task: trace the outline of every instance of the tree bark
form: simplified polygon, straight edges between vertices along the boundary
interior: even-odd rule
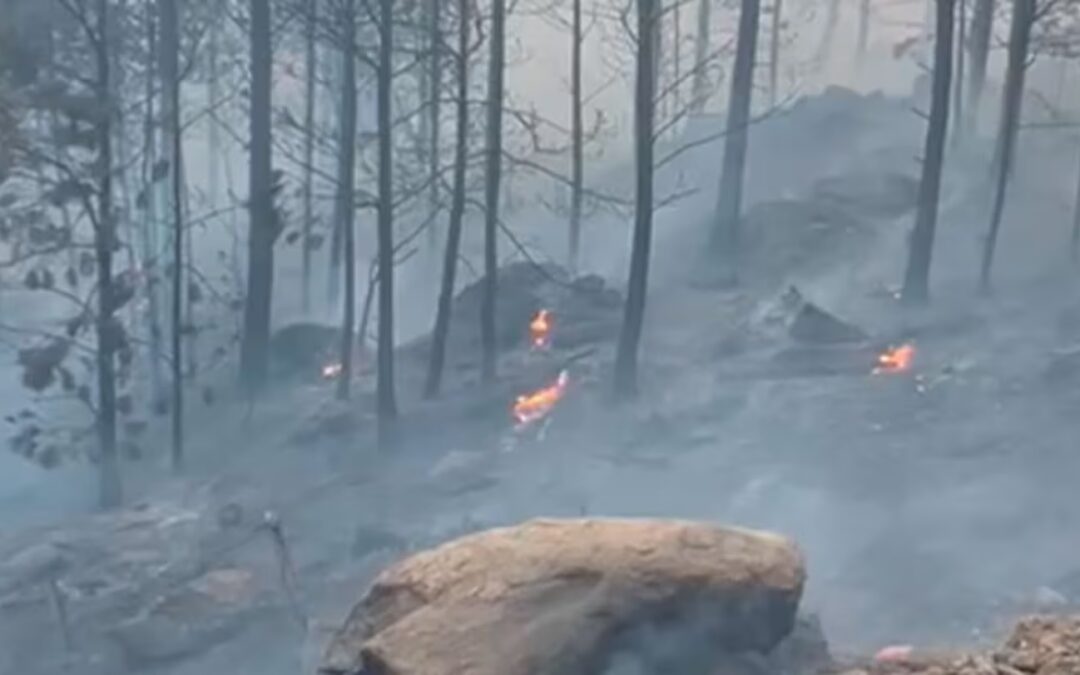
[[[444,51],[442,27],[442,10],[443,0],[429,0],[430,4],[428,32],[429,49],[428,62],[428,70],[429,126],[430,130],[428,160],[429,187],[428,192],[429,208],[434,212],[440,208],[441,194],[441,124],[443,67]],[[437,222],[431,222],[428,233],[428,243],[433,262],[437,260],[438,247],[440,240]],[[433,264],[432,268],[437,270],[437,265]]]
[[[161,68],[163,84],[163,106],[166,149],[169,164],[171,221],[173,233],[172,241],[171,336],[172,377],[171,462],[173,471],[180,471],[183,463],[183,354],[181,337],[183,332],[183,288],[184,282],[181,158],[180,91],[179,56],[180,45],[178,8],[176,0],[159,0],[158,5],[161,30]]]
[[[97,206],[95,240],[95,253],[98,283],[98,310],[95,324],[97,344],[96,358],[98,398],[97,423],[100,449],[99,468],[99,501],[102,508],[119,507],[123,499],[117,444],[117,421],[115,359],[120,328],[114,317],[115,302],[112,265],[116,239],[112,199],[112,114],[100,114],[97,125]],[[96,42],[94,46],[97,74],[97,100],[102,111],[111,111],[110,70],[108,46],[110,38],[108,0],[96,0]]]
[[[614,371],[614,395],[622,400],[637,394],[638,378],[638,356],[644,320],[651,248],[653,209],[653,170],[655,94],[655,69],[656,55],[652,53],[656,43],[652,36],[657,29],[658,5],[657,0],[637,0],[637,47],[635,97],[635,156],[636,174],[635,220],[628,285],[628,291],[617,348]]]
[[[582,38],[582,0],[573,0],[572,9],[571,80],[571,188],[569,222],[568,269],[573,276],[578,275],[581,241],[581,226],[583,203],[584,166],[583,157],[583,140]]]
[[[358,105],[357,101],[356,64],[357,57],[355,0],[345,0],[342,19],[343,27],[341,58],[341,71],[342,75],[338,157],[338,182],[335,195],[335,223],[343,238],[344,297],[340,352],[341,372],[338,378],[336,394],[339,400],[349,399],[353,370],[356,284],[355,217],[354,197],[356,144]]]
[[[313,203],[314,145],[314,130],[316,110],[316,74],[317,68],[316,29],[318,18],[318,0],[307,0],[305,20],[305,94],[304,127],[303,209],[303,230],[301,242],[302,258],[302,308],[305,313],[310,311],[311,262],[312,256],[311,240],[314,221]]]
[[[928,300],[929,276],[939,202],[941,178],[949,115],[953,58],[953,37],[955,0],[937,0],[935,52],[930,116],[925,142],[917,212],[902,293],[903,301],[914,304],[922,304]]]
[[[956,146],[963,140],[964,124],[964,82],[966,62],[966,0],[956,0],[956,10],[957,14],[956,25],[957,36],[955,42],[956,73],[953,79],[953,88],[954,108],[951,114],[952,120],[952,145]]]
[[[696,115],[703,111],[710,93],[710,88],[708,76],[708,69],[711,29],[711,10],[713,0],[698,0],[697,27],[695,41],[694,74],[692,85],[692,108]]]
[[[782,20],[783,0],[773,0],[773,8],[771,24],[770,37],[769,82],[770,107],[775,107],[778,100],[780,49],[780,45],[782,37]],[[865,3],[869,0],[861,0]]]
[[[496,318],[498,287],[498,264],[497,249],[502,161],[502,124],[504,96],[506,0],[492,0],[492,27],[489,39],[489,55],[487,108],[485,190],[484,267],[485,272],[481,313],[481,344],[482,348],[481,373],[484,382],[492,382],[496,376],[497,352]]]
[[[1070,253],[1071,259],[1074,264],[1080,262],[1080,172],[1078,172],[1077,184],[1074,205],[1072,228],[1072,232],[1070,244]]]
[[[469,72],[467,58],[470,28],[470,0],[458,0],[458,45],[455,57],[457,70],[456,117],[456,141],[450,214],[444,254],[442,277],[424,392],[425,398],[435,398],[440,392],[449,332],[465,202],[469,120],[468,113]]]
[[[251,68],[250,148],[248,273],[241,352],[241,376],[250,394],[260,391],[267,381],[274,257],[274,242],[277,235],[273,199],[271,141],[271,76],[272,64],[270,0],[250,0],[251,18],[250,38]]]
[[[983,293],[990,293],[991,271],[996,244],[1003,216],[1006,194],[1022,109],[1022,103],[1031,29],[1035,14],[1034,0],[1014,0],[1010,31],[1005,87],[1003,95],[1002,112],[994,163],[995,189],[988,233],[985,240],[980,275],[979,289]]]
[[[831,50],[839,20],[840,4],[840,0],[828,0],[825,23],[820,43],[815,54],[815,60],[818,64],[818,68],[824,68],[831,54]],[[930,3],[933,0],[925,0]]]
[[[971,35],[970,39],[971,61],[968,73],[968,98],[964,125],[968,134],[976,134],[978,130],[978,119],[982,96],[985,88],[986,77],[993,27],[995,8],[995,0],[976,0],[971,23]]]
[[[393,0],[380,0],[379,27],[379,56],[377,80],[377,121],[379,133],[378,152],[378,247],[379,307],[377,369],[377,416],[379,437],[383,441],[389,440],[397,414],[397,408],[394,381],[394,265],[393,209],[394,203],[392,176],[393,121],[391,115],[393,76]]]
[[[736,280],[740,243],[740,219],[745,167],[748,145],[750,113],[753,87],[753,77],[760,8],[760,0],[742,0],[735,60],[732,76],[723,161],[720,180],[716,224],[713,245],[714,251],[719,253],[723,280],[733,284]]]

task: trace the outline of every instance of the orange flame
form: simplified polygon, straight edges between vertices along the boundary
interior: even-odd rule
[[[545,349],[550,346],[552,325],[551,318],[551,312],[546,309],[540,309],[531,321],[529,325],[531,345],[533,349]]]
[[[527,395],[518,396],[512,410],[513,416],[517,420],[519,428],[529,425],[546,417],[563,397],[569,384],[568,372],[564,370],[559,375],[555,382],[549,386]]]
[[[871,373],[875,374],[903,372],[910,369],[915,355],[915,346],[909,343],[894,348],[890,348],[878,356],[877,365]]]
[[[332,362],[323,366],[321,372],[323,378],[328,379],[336,379],[343,371],[343,364],[336,362]]]

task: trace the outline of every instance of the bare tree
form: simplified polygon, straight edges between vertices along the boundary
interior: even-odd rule
[[[977,121],[986,79],[995,10],[995,0],[976,0],[971,23],[970,49],[971,53],[971,62],[968,74],[968,98],[964,123],[967,133],[972,134],[977,133]]]
[[[990,289],[992,264],[997,240],[1003,216],[1006,195],[1019,126],[1032,25],[1035,19],[1035,0],[1013,0],[1006,77],[1002,103],[1002,112],[995,152],[994,167],[994,193],[988,233],[984,243],[979,286],[981,292],[988,293]]]
[[[337,381],[337,397],[342,400],[349,399],[353,368],[356,287],[355,252],[355,207],[354,203],[357,123],[357,89],[356,0],[345,0],[341,18],[341,91],[337,180],[335,200],[335,227],[342,233],[343,249],[344,296],[340,354],[342,369]]]
[[[716,227],[713,240],[713,250],[721,255],[721,280],[731,284],[736,281],[740,242],[740,219],[745,167],[748,148],[751,102],[760,8],[760,0],[742,0],[740,14],[735,60],[732,76],[723,159],[718,196]]]
[[[773,0],[770,34],[769,83],[769,94],[770,106],[775,106],[778,100],[780,52],[782,33],[783,0]],[[865,37],[861,32],[860,39]],[[860,48],[865,50],[865,44]],[[861,0],[865,3],[869,0]]]
[[[429,207],[433,212],[440,209],[442,176],[441,147],[442,99],[444,53],[442,21],[442,8],[444,0],[427,0],[427,39],[428,51],[425,69],[427,74],[428,134],[428,197]],[[438,256],[439,228],[435,222],[428,227],[428,246],[434,262]]]
[[[938,209],[944,152],[948,125],[953,57],[953,31],[956,0],[937,0],[936,30],[931,107],[924,152],[918,206],[902,293],[905,302],[916,304],[925,303],[928,298],[928,283]]]
[[[584,178],[583,139],[582,49],[584,40],[582,20],[582,0],[572,0],[571,37],[571,188],[569,222],[568,267],[571,274],[577,275],[579,267]]]
[[[617,348],[614,371],[614,393],[617,398],[627,398],[637,394],[638,356],[644,321],[652,234],[653,204],[655,85],[655,69],[656,55],[652,52],[656,45],[653,35],[660,14],[657,0],[637,0],[637,39],[635,99],[635,155],[636,177],[635,219],[627,297]]]
[[[711,10],[713,0],[699,0],[698,5],[696,34],[695,39],[694,74],[692,84],[692,100],[691,104],[695,113],[700,113],[704,108],[710,93],[707,64],[709,60],[711,28]]]
[[[161,33],[160,55],[163,86],[163,113],[171,192],[169,201],[173,233],[171,330],[172,372],[172,445],[171,458],[173,471],[179,471],[183,462],[183,364],[182,353],[184,264],[182,203],[180,93],[179,55],[180,51],[179,16],[176,0],[159,0],[158,4]]]
[[[312,239],[312,232],[314,220],[313,205],[313,190],[317,71],[318,65],[316,43],[316,28],[318,24],[318,0],[307,0],[305,15],[305,82],[304,127],[303,207],[303,233],[301,241],[302,269],[302,307],[305,313],[310,310],[311,261],[313,252]]]
[[[482,378],[487,382],[494,380],[496,373],[497,350],[496,317],[498,260],[497,247],[501,182],[504,93],[506,0],[493,0],[491,30],[489,46],[485,178],[484,279],[484,288],[481,312]]]
[[[251,76],[250,133],[248,277],[244,311],[243,337],[241,347],[241,377],[250,392],[260,391],[266,381],[268,367],[274,256],[274,244],[279,231],[274,213],[271,144],[271,81],[272,61],[270,0],[250,0],[251,24],[250,28]]]
[[[394,379],[394,249],[393,216],[394,202],[392,173],[393,161],[393,120],[391,114],[394,72],[393,49],[393,0],[380,0],[378,21],[379,45],[377,76],[377,122],[379,134],[378,149],[378,256],[379,308],[376,398],[380,439],[387,440],[393,428],[397,413]]]
[[[957,37],[955,44],[956,75],[953,84],[954,108],[952,112],[952,141],[953,145],[959,144],[963,138],[964,124],[964,78],[966,62],[966,0],[956,0],[956,7],[957,16],[956,23]]]
[[[860,0],[859,7],[859,19],[857,33],[856,62],[856,68],[861,67],[863,61],[867,53],[869,33],[871,8],[871,4],[870,0]]]
[[[425,385],[425,397],[432,398],[439,394],[444,367],[451,318],[457,266],[465,204],[469,122],[468,115],[469,66],[468,60],[470,25],[470,0],[458,0],[458,46],[455,55],[457,92],[456,97],[456,137],[450,214],[445,247],[442,276]]]

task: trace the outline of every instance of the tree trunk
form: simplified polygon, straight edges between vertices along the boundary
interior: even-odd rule
[[[344,304],[340,352],[341,372],[338,378],[336,395],[339,400],[349,399],[353,370],[356,284],[355,217],[354,195],[357,122],[357,102],[356,63],[357,57],[355,0],[346,0],[344,4],[341,68],[342,75],[338,157],[339,161],[335,205],[335,223],[343,238]]]
[[[379,310],[377,366],[377,416],[380,440],[388,440],[397,412],[394,378],[394,263],[393,209],[394,203],[392,175],[393,121],[391,115],[393,76],[393,0],[380,0],[379,25],[379,57],[377,79],[377,121],[379,133],[378,152],[378,246]]]
[[[159,250],[156,232],[159,213],[153,176],[153,168],[156,162],[154,93],[156,76],[155,69],[155,58],[148,61],[145,88],[146,105],[143,130],[142,188],[146,205],[141,231],[141,251],[142,265],[145,270],[156,258]],[[149,349],[148,360],[152,391],[152,406],[156,411],[166,404],[160,358],[163,353],[159,287],[157,272],[145,285],[147,303],[145,319],[149,337]],[[149,53],[157,54],[157,36],[154,6],[149,3],[146,7],[147,42]]]
[[[994,162],[995,190],[988,234],[985,241],[980,272],[980,291],[987,294],[990,289],[992,263],[1003,214],[1007,188],[1021,115],[1023,93],[1031,30],[1035,11],[1034,0],[1014,0],[1010,31],[1005,87],[1003,95],[1003,107]]]
[[[978,130],[978,119],[982,97],[985,86],[995,10],[995,0],[976,0],[971,23],[970,49],[971,53],[971,62],[969,71],[968,96],[964,125],[968,134],[976,134]]]
[[[729,283],[736,282],[740,242],[740,218],[745,166],[748,147],[749,125],[760,6],[760,0],[742,0],[735,60],[732,77],[722,170],[720,180],[715,234],[713,244],[714,251],[719,253],[722,266],[720,278]]]
[[[440,209],[441,189],[441,132],[442,74],[444,53],[442,27],[442,8],[443,0],[427,0],[430,4],[428,16],[428,40],[429,44],[427,94],[429,100],[428,175],[429,180],[428,195],[429,207],[433,213]],[[438,224],[434,221],[428,226],[428,246],[432,262],[432,269],[437,269],[438,248],[440,239]]]
[[[250,0],[251,14],[251,98],[250,121],[249,216],[248,273],[241,358],[242,379],[251,393],[261,390],[265,383],[268,370],[268,355],[274,258],[274,243],[277,232],[273,200],[271,157],[271,77],[272,65],[270,0]]]
[[[966,0],[956,0],[956,8],[957,14],[956,25],[957,37],[955,43],[956,75],[953,79],[953,88],[954,108],[952,112],[952,137],[951,142],[954,147],[963,140],[964,123],[964,78],[966,62]]]
[[[711,92],[708,76],[708,68],[710,57],[711,15],[712,0],[698,0],[697,27],[695,41],[694,74],[692,85],[692,110],[699,115],[704,109],[708,98]]]
[[[166,130],[164,136],[169,164],[171,221],[173,233],[172,242],[172,284],[171,329],[172,391],[171,462],[174,471],[180,471],[183,461],[183,373],[182,369],[183,287],[185,277],[183,265],[183,232],[182,209],[180,97],[179,50],[179,16],[176,0],[159,0],[161,35],[161,68],[163,84],[163,125]]]
[[[869,33],[871,4],[870,0],[860,0],[859,9],[859,19],[857,36],[856,63],[856,68],[861,68],[867,53]]]
[[[96,215],[95,247],[98,284],[98,310],[96,320],[97,351],[96,356],[98,396],[97,422],[100,450],[99,465],[100,469],[99,501],[102,508],[112,508],[120,505],[123,499],[117,444],[117,424],[115,358],[120,328],[114,317],[114,292],[112,262],[116,236],[112,200],[112,114],[103,114],[98,117],[97,130],[97,191],[98,211]],[[108,47],[110,38],[108,8],[108,0],[96,0],[97,21],[95,50],[97,73],[97,99],[101,110],[111,110],[110,69]]]
[[[636,80],[635,89],[635,149],[636,179],[635,220],[628,285],[628,293],[617,348],[614,371],[614,393],[617,398],[628,398],[637,394],[638,356],[643,328],[651,247],[653,208],[653,167],[655,94],[655,55],[651,52],[656,44],[651,35],[657,30],[658,0],[638,0]]]
[[[470,0],[458,0],[459,21],[458,30],[458,48],[454,56],[457,68],[456,121],[456,142],[453,173],[453,188],[450,214],[444,254],[442,277],[424,392],[425,398],[433,398],[440,393],[450,325],[465,202],[469,120],[468,115],[469,72],[467,56],[469,46]]]
[[[492,26],[489,41],[490,52],[488,73],[485,188],[484,269],[485,273],[481,314],[481,336],[482,350],[481,369],[483,382],[492,382],[496,375],[497,353],[496,320],[498,260],[497,249],[502,160],[502,129],[505,59],[505,26],[506,0],[492,0]]]
[[[314,142],[314,131],[316,108],[316,72],[317,68],[316,29],[318,18],[318,0],[308,0],[305,22],[305,88],[303,194],[303,234],[301,239],[302,261],[302,308],[306,315],[310,310],[311,263],[312,253],[311,243],[314,217],[313,206]]]
[[[582,22],[582,0],[573,0],[572,11],[571,76],[571,186],[569,224],[568,267],[571,274],[576,276],[578,272],[581,240],[581,226],[583,199],[583,125],[582,58],[583,29]]]
[[[769,89],[770,107],[775,107],[778,100],[780,49],[782,34],[782,20],[783,0],[773,0],[773,8],[771,24],[770,37],[769,82]]]
[[[924,149],[918,206],[902,293],[905,303],[922,304],[928,300],[929,274],[938,210],[943,159],[948,125],[953,57],[953,36],[955,0],[937,0],[935,53],[930,114]]]

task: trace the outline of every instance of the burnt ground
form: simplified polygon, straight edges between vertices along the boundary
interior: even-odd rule
[[[975,181],[960,173],[948,185],[930,310],[903,309],[888,292],[899,276],[909,212],[858,214],[865,231],[792,258],[791,266],[757,275],[736,291],[701,288],[673,261],[695,246],[683,231],[660,237],[643,354],[642,393],[637,403],[616,407],[607,397],[610,344],[570,366],[572,387],[547,424],[523,434],[511,430],[506,396],[499,424],[459,420],[430,427],[395,453],[379,453],[372,441],[370,418],[342,405],[332,402],[332,384],[314,382],[282,388],[245,418],[232,407],[209,412],[196,437],[189,479],[166,490],[192,494],[212,475],[216,494],[254,509],[273,508],[282,518],[299,575],[301,601],[320,626],[338,623],[376,569],[409,547],[426,546],[461,532],[536,517],[586,514],[696,518],[774,529],[796,538],[806,551],[810,577],[803,610],[818,614],[836,651],[870,649],[884,644],[967,645],[995,635],[1020,612],[1080,604],[1080,504],[1076,489],[1080,362],[1055,353],[1080,341],[1080,291],[1063,258],[1064,217],[1053,181],[1022,173],[1002,244],[996,293],[983,299],[974,294],[974,245],[983,222],[965,203]],[[146,673],[295,673],[318,637],[305,639],[281,605],[248,620],[242,628],[182,661],[148,665]],[[809,298],[871,334],[868,344],[804,354],[762,318],[792,282]],[[907,171],[916,137],[900,132],[875,148],[843,147],[820,173],[851,171],[853,157],[895,157],[897,171]],[[910,372],[871,375],[877,347],[911,339],[918,351]],[[786,189],[752,191],[759,203],[785,192],[807,195],[806,179],[819,171],[809,164]],[[807,370],[807,359],[843,365]],[[416,405],[414,396],[402,392],[404,410]],[[507,355],[506,370],[522,357]]]

